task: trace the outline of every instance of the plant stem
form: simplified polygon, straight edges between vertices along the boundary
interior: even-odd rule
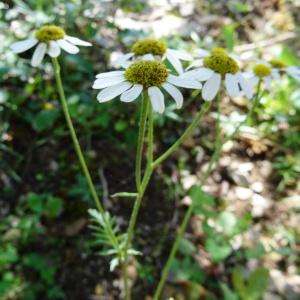
[[[260,92],[261,82],[259,82],[257,88],[253,103],[244,121],[240,122],[233,133],[231,134],[222,142],[222,137],[220,123],[220,103],[218,102],[217,133],[216,146],[208,165],[206,170],[201,178],[199,186],[202,187],[206,181],[212,170],[215,163],[218,159],[221,152],[222,146],[228,141],[233,138],[238,131],[242,125],[246,123],[252,115],[258,101]],[[182,222],[180,226],[174,243],[166,263],[162,271],[160,280],[154,294],[153,300],[159,300],[161,293],[165,283],[179,246],[181,240],[191,217],[196,203],[193,201],[189,207],[185,214]],[[220,99],[218,94],[218,101]]]
[[[75,149],[77,155],[83,172],[87,182],[88,186],[96,207],[99,211],[103,217],[105,221],[109,231],[111,240],[113,241],[116,247],[119,247],[119,242],[112,229],[110,224],[107,220],[104,209],[99,199],[94,185],[89,171],[82,152],[77,136],[70,116],[67,102],[65,96],[61,77],[60,70],[60,66],[56,58],[52,58],[52,63],[56,81],[58,91],[63,111]]]
[[[138,141],[137,146],[136,161],[135,168],[135,172],[136,188],[138,192],[141,182],[141,174],[142,162],[143,146],[145,133],[147,117],[147,113],[149,104],[149,100],[146,97],[146,93],[142,100],[141,107],[140,117],[139,126]]]
[[[153,162],[153,168],[154,168],[170,156],[181,144],[193,131],[199,123],[202,118],[204,115],[208,110],[210,108],[211,102],[205,102],[193,121],[184,132],[172,146],[165,152]]]
[[[124,263],[126,267],[128,263],[128,257],[127,252],[131,242],[134,234],[134,230],[137,219],[138,214],[142,201],[145,191],[147,187],[152,174],[156,166],[170,156],[180,145],[193,131],[209,108],[211,104],[210,102],[203,103],[202,109],[198,113],[193,121],[176,142],[161,156],[153,162],[153,113],[151,105],[148,108],[148,139],[147,164],[145,172],[142,181],[138,187],[138,194],[135,201],[128,228],[127,233],[127,238],[125,248],[125,261]],[[130,296],[128,292],[125,299],[130,300]],[[145,100],[149,101],[146,97],[145,95]],[[128,285],[128,283],[124,283],[125,286]],[[142,116],[140,120],[143,120]],[[143,127],[142,130],[146,130]],[[140,143],[142,144],[142,140]],[[141,125],[140,128],[141,131]]]

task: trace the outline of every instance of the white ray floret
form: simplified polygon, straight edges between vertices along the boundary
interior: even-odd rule
[[[167,60],[172,66],[178,74],[183,74],[184,72],[181,61],[192,61],[193,59],[192,55],[183,50],[179,50],[167,48],[167,47],[163,42],[153,39],[144,39],[135,43],[132,47],[132,52],[123,55],[116,60],[112,62],[112,65],[116,67],[121,67],[125,68],[132,64],[136,59],[147,60],[157,60],[162,61]]]
[[[235,97],[239,95],[244,94],[247,98],[251,98],[253,94],[252,86],[248,80],[244,76],[240,71],[238,64],[233,58],[229,56],[224,52],[219,52],[221,53],[211,54],[203,60],[203,66],[199,68],[185,72],[184,76],[192,77],[200,82],[204,82],[202,90],[202,98],[207,101],[210,101],[214,99],[218,93],[223,83],[227,92],[230,97]]]
[[[21,53],[26,51],[36,46],[31,61],[31,65],[34,67],[40,65],[43,59],[46,54],[54,58],[59,56],[62,50],[63,50],[71,54],[75,54],[79,52],[79,48],[76,46],[91,46],[91,43],[82,40],[76,37],[66,35],[63,29],[57,26],[53,25],[48,25],[40,28],[35,34],[35,36],[29,38],[18,42],[13,43],[10,47],[14,53]]]
[[[176,108],[181,108],[183,104],[183,95],[177,87],[180,87],[194,89],[200,89],[202,85],[192,77],[185,75],[180,75],[178,76],[170,74],[165,65],[155,60],[155,61],[144,60],[132,63],[131,65],[124,70],[101,73],[97,75],[93,85],[93,89],[101,89],[97,96],[98,101],[101,103],[109,101],[120,95],[120,100],[127,103],[135,100],[144,92],[148,95],[154,111],[159,113],[163,113],[165,109],[165,104],[163,90],[172,97],[176,104]]]

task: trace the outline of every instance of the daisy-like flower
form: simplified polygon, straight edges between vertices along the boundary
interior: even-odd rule
[[[11,45],[11,49],[16,53],[21,53],[26,51],[36,46],[31,61],[31,65],[34,67],[38,66],[42,61],[46,53],[52,57],[56,57],[60,55],[62,49],[67,52],[71,54],[75,54],[79,52],[79,48],[76,46],[91,46],[91,44],[76,37],[70,36],[65,34],[64,30],[60,27],[53,25],[42,26],[38,31],[36,31],[34,36],[24,40],[16,42]]]
[[[279,60],[275,59],[269,61],[269,65],[272,67],[272,71],[277,73],[279,78],[280,73],[284,72],[286,73],[298,82],[300,83],[300,67],[292,66],[288,66]]]
[[[245,72],[245,76],[249,79],[253,86],[257,84],[260,81],[264,82],[265,88],[270,92],[271,88],[272,81],[279,78],[279,74],[277,70],[273,70],[269,64],[265,63],[259,63],[255,65],[254,66],[252,72],[246,73]]]
[[[253,67],[253,71],[249,73],[245,73],[245,76],[251,81],[253,85],[256,85],[260,80],[264,82],[265,87],[269,92],[271,89],[272,81],[279,80],[281,76],[285,73],[292,77],[297,81],[300,82],[300,68],[293,66],[288,66],[282,62],[274,59],[268,62],[260,61]]]
[[[101,103],[109,101],[120,95],[120,100],[123,102],[131,102],[138,98],[138,97],[143,91],[147,91],[149,97],[154,111],[159,113],[163,113],[165,108],[164,97],[161,89],[165,90],[176,101],[177,108],[181,108],[183,103],[183,96],[179,90],[175,86],[194,89],[200,89],[202,84],[191,78],[184,76],[176,76],[171,74],[163,63],[155,60],[141,60],[134,62],[124,70],[114,71],[98,74],[93,85],[93,89],[103,89],[97,96],[98,101]]]
[[[150,60],[155,60],[164,61],[166,58],[174,68],[178,74],[183,74],[183,68],[180,60],[187,61],[192,61],[193,57],[185,51],[181,50],[169,49],[165,43],[161,41],[154,39],[143,39],[133,44],[132,49],[131,47],[131,52],[124,55],[112,64],[118,67],[128,67],[135,59]]]
[[[224,48],[220,47],[216,47],[209,51],[205,49],[201,48],[199,48],[195,49],[195,55],[196,59],[194,60],[190,66],[188,66],[187,70],[192,68],[199,67],[203,66],[204,60],[206,58],[210,56],[210,55],[221,54],[227,55],[238,62],[241,60],[237,57],[238,56],[232,54],[228,54],[226,50]]]
[[[232,97],[236,97],[242,93],[248,98],[252,98],[252,88],[250,83],[246,79],[240,71],[238,64],[234,59],[221,50],[216,52],[212,53],[203,60],[203,67],[186,72],[184,76],[192,76],[197,80],[205,82],[202,89],[202,98],[207,101],[210,101],[215,98],[220,88],[223,81],[228,94]]]

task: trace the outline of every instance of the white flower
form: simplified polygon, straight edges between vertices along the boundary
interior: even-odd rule
[[[203,66],[204,59],[210,56],[210,55],[219,54],[226,54],[233,59],[240,63],[240,59],[237,55],[233,54],[228,54],[226,50],[225,49],[220,47],[215,47],[217,48],[213,48],[211,51],[205,50],[207,49],[199,48],[195,49],[195,55],[196,59],[192,62],[192,64],[188,66],[187,70],[194,68]]]
[[[298,82],[300,83],[300,68],[295,66],[292,66],[288,67],[284,69],[288,75],[289,75],[293,78]]]
[[[113,63],[114,66],[119,67],[123,67],[123,68],[127,67],[134,62],[135,59],[150,60],[154,60],[156,59],[160,61],[168,60],[174,68],[178,74],[182,74],[184,71],[180,60],[187,61],[192,61],[193,57],[190,54],[183,50],[178,50],[167,48],[166,44],[158,40],[152,39],[142,39],[134,44],[132,47],[132,52],[123,55],[115,61]]]
[[[175,86],[194,89],[200,89],[202,84],[187,76],[177,76],[170,74],[165,65],[155,60],[151,61],[143,60],[145,61],[137,61],[133,63],[125,70],[114,71],[98,74],[93,85],[93,89],[103,89],[97,96],[98,101],[101,103],[109,101],[118,96],[122,102],[131,102],[138,98],[138,97],[143,91],[147,91],[149,97],[154,111],[159,113],[163,113],[165,108],[164,96],[161,90],[163,90],[170,94],[176,103],[177,108],[181,108],[183,103],[183,96],[179,90]]]
[[[66,35],[63,29],[57,26],[53,25],[48,25],[40,28],[35,34],[35,36],[12,44],[11,49],[16,53],[21,53],[26,51],[36,46],[31,61],[31,65],[34,67],[38,66],[42,61],[46,53],[52,57],[56,57],[60,55],[62,49],[69,53],[74,54],[78,53],[80,49],[76,46],[91,46],[91,44],[80,39],[72,36]]]
[[[203,67],[193,70],[186,72],[184,76],[191,76],[197,80],[205,82],[203,86],[202,93],[202,98],[207,101],[210,101],[215,98],[220,89],[222,83],[223,81],[227,92],[231,97],[235,97],[243,93],[247,98],[251,98],[253,94],[251,85],[239,70],[239,67],[236,61],[225,53],[215,53],[205,58],[203,62]]]
[[[253,71],[251,72],[244,73],[244,76],[251,82],[252,86],[253,86],[257,85],[260,80],[264,83],[266,89],[269,91],[271,90],[272,82],[274,80],[278,79],[280,76],[278,71],[274,69],[272,69],[270,64],[265,63],[259,63],[255,65],[254,64]]]

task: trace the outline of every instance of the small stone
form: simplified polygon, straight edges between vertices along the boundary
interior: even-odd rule
[[[251,185],[251,188],[254,192],[259,193],[261,193],[263,191],[264,187],[262,183],[263,182],[255,181],[257,182],[253,182]]]
[[[265,213],[271,206],[270,200],[267,199],[258,194],[254,194],[252,198],[252,215],[255,217],[262,217]]]
[[[236,196],[241,200],[247,200],[251,199],[251,198],[253,195],[253,191],[250,189],[242,187],[236,187],[235,190]]]

